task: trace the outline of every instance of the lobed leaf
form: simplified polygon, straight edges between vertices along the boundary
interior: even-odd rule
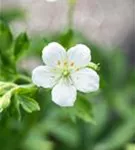
[[[5,52],[5,50],[8,50],[12,43],[13,39],[11,32],[7,24],[0,20],[0,50],[1,52]]]
[[[31,113],[34,111],[39,111],[40,109],[40,108],[37,102],[33,99],[29,97],[20,95],[21,96],[18,96],[20,103],[20,104],[22,107],[26,112]]]
[[[21,33],[17,38],[15,42],[14,51],[14,55],[16,60],[20,57],[23,52],[28,49],[29,45],[29,41],[28,37],[26,33]]]

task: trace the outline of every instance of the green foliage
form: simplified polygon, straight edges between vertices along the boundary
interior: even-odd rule
[[[122,50],[116,48],[111,51],[100,46],[96,45],[89,41],[80,33],[70,29],[65,31],[60,34],[50,35],[45,37],[40,35],[37,35],[31,39],[29,39],[26,33],[22,33],[15,39],[8,26],[5,22],[0,21],[0,110],[2,111],[0,114],[0,149],[3,150],[75,150],[134,150],[135,130],[135,93],[134,95],[135,87],[135,69],[128,63],[128,59]],[[91,50],[93,61],[100,64],[100,69],[99,73],[101,78],[101,86],[99,92],[95,93],[85,94],[79,93],[77,100],[73,108],[61,108],[55,105],[51,100],[51,95],[50,90],[45,90],[41,88],[37,88],[31,84],[30,72],[22,70],[21,65],[19,69],[16,67],[18,63],[18,58],[21,62],[21,57],[23,54],[31,56],[40,56],[42,48],[51,41],[55,41],[59,42],[67,48],[78,43],[83,43],[89,46]],[[14,18],[6,17],[3,14],[3,20],[10,22]]]
[[[130,144],[128,145],[126,150],[135,150],[135,144]]]
[[[11,97],[12,97],[12,91],[9,91],[1,97],[0,98],[0,113],[9,106]]]
[[[7,24],[3,22],[0,20],[0,42],[1,40],[0,45],[0,51],[1,53],[4,52],[4,51],[9,49],[12,43],[12,39],[13,40],[11,32]]]
[[[6,24],[2,21],[0,21],[0,38],[1,42],[0,47],[0,78],[4,81],[0,81],[0,111],[3,115],[3,111],[7,110],[8,112],[14,116],[17,116],[18,119],[22,118],[21,117],[20,104],[24,110],[29,113],[39,110],[40,108],[37,102],[35,101],[33,96],[36,90],[30,84],[26,85],[24,85],[25,83],[24,81],[28,78],[23,75],[20,76],[20,73],[15,70],[17,70],[16,67],[17,59],[22,55],[23,51],[27,50],[29,46],[29,41],[27,36],[26,33],[22,33],[18,36],[16,40],[14,40],[10,30],[7,24]],[[21,78],[23,78],[23,83],[20,83],[18,86],[15,82],[17,81],[18,83],[18,76]],[[31,82],[31,80],[26,81],[29,82]],[[14,44],[14,48],[13,46]],[[9,107],[10,105],[10,109]]]
[[[23,10],[21,8],[17,9],[19,8],[11,8],[9,9],[2,9],[0,12],[0,20],[2,20],[6,22],[10,22],[18,19],[20,20],[25,18],[25,14]]]
[[[17,77],[19,73],[17,73],[16,68],[17,61],[25,50],[27,50],[29,46],[29,41],[28,37],[26,33],[22,33],[18,36],[16,40],[14,40],[14,38],[7,24],[4,22],[0,20],[0,53],[0,76],[2,80],[9,80],[9,81],[13,80]]]
[[[134,143],[135,131],[134,113],[135,111],[135,96],[134,92],[135,88],[134,86],[135,80],[134,68],[130,68],[130,64],[128,63],[128,59],[125,55],[125,53],[121,50],[117,48],[113,48],[113,50],[108,50],[94,44],[90,42],[80,34],[75,32],[70,36],[64,32],[62,35],[54,35],[53,37],[48,37],[50,43],[52,38],[52,41],[57,41],[63,44],[67,42],[68,44],[65,44],[65,47],[70,48],[69,47],[81,42],[87,45],[91,48],[92,57],[94,62],[100,63],[100,69],[99,73],[101,77],[101,88],[100,92],[93,96],[92,94],[85,95],[79,94],[82,96],[77,100],[74,108],[68,108],[62,112],[58,112],[52,107],[47,111],[41,113],[46,113],[45,122],[41,122],[41,129],[46,132],[46,127],[42,127],[48,122],[49,126],[53,125],[56,127],[53,131],[57,130],[57,126],[54,125],[57,121],[61,121],[61,125],[58,125],[62,127],[69,117],[76,125],[71,127],[75,130],[78,128],[80,135],[76,136],[76,140],[77,138],[81,142],[77,142],[74,147],[69,140],[68,144],[63,141],[64,137],[66,137],[66,132],[62,139],[52,133],[51,136],[56,146],[55,150],[88,150],[121,150],[126,149],[129,142]],[[82,121],[77,119],[80,118],[83,120],[94,123],[96,122],[96,125],[90,125],[80,122]],[[56,120],[50,117],[48,113],[53,110],[52,116],[57,116]],[[46,100],[52,100],[48,97],[44,96],[40,98]],[[51,118],[52,122],[47,121]],[[65,36],[65,40],[61,41]],[[67,139],[71,138],[69,135]],[[92,120],[94,115],[94,121]],[[93,108],[90,107],[93,106]],[[78,118],[75,117],[78,116]],[[75,133],[72,134],[75,135]]]
[[[12,47],[13,37],[9,28],[7,24],[0,20],[0,42],[1,40],[0,45],[0,76],[2,77],[7,76],[7,78],[10,78],[11,73],[16,71],[15,70],[13,63],[13,60],[11,48]]]
[[[18,100],[19,98],[20,104],[26,112],[31,113],[34,111],[40,110],[40,108],[37,102],[33,99],[29,97],[23,96],[17,96]]]
[[[75,108],[76,110],[76,115],[87,122],[93,122],[93,121],[92,106],[88,100],[82,97],[78,98],[78,100],[76,102]]]
[[[89,123],[94,123],[95,125],[95,121],[93,119],[92,104],[88,101],[89,100],[84,97],[86,96],[81,96],[79,95],[76,102],[75,101],[75,106],[72,108],[67,108],[68,113],[70,114],[72,120],[73,119],[75,122],[76,118],[77,117]]]
[[[6,82],[0,82],[1,87],[0,90],[1,95],[0,100],[0,112],[4,111],[6,109],[10,106],[10,107],[7,111],[12,114],[12,116],[20,120],[21,118],[21,116],[20,105],[26,112],[31,113],[34,111],[39,111],[40,109],[39,105],[38,104],[33,98],[35,94],[36,90],[35,87],[27,85],[17,85],[12,83]],[[11,103],[11,107],[10,105]]]
[[[24,51],[28,49],[29,45],[29,41],[28,37],[26,33],[21,33],[17,38],[15,42],[14,51],[15,60],[16,59],[20,58],[18,57],[21,56]]]

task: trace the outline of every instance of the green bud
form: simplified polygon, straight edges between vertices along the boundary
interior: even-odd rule
[[[100,69],[100,64],[98,64],[100,63],[96,64],[92,62],[90,62],[87,67],[94,69],[95,71],[99,71]]]
[[[14,83],[6,82],[0,82],[0,96],[3,95],[8,91],[16,86]]]
[[[10,105],[10,100],[12,95],[12,91],[10,91],[8,92],[0,98],[0,112],[1,112],[5,109]]]

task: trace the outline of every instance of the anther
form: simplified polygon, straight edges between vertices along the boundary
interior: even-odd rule
[[[62,63],[58,60],[57,64],[60,65]]]
[[[64,66],[68,65],[67,64],[66,60],[64,63]]]
[[[74,62],[71,62],[70,66],[71,64],[72,68],[74,66]]]

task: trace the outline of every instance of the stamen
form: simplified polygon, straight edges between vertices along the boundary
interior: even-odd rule
[[[64,63],[64,67],[65,66],[68,64],[66,60]]]
[[[64,76],[68,76],[69,73],[66,69],[63,73]]]
[[[71,62],[70,66],[71,64],[72,68],[74,66],[74,62]]]
[[[79,71],[79,68],[77,68],[76,71]]]
[[[60,65],[61,64],[60,60],[58,60],[57,65]]]

